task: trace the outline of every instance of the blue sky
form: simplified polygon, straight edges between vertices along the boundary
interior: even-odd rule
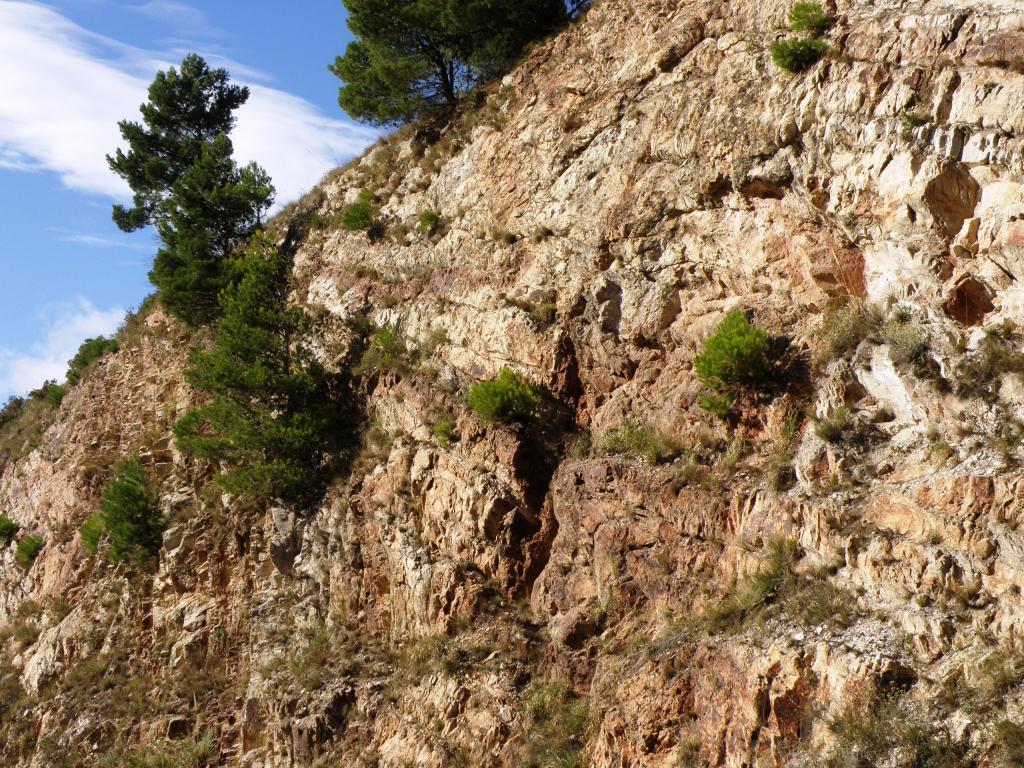
[[[0,232],[0,399],[27,391],[47,378],[62,378],[67,360],[84,338],[115,330],[125,311],[137,305],[152,290],[146,277],[157,242],[151,232],[123,235],[110,220],[111,203],[128,194],[122,183],[106,169],[104,156],[118,146],[117,119],[135,117],[155,71],[178,63],[186,52],[196,51],[252,88],[252,99],[240,112],[234,142],[241,161],[256,160],[272,174],[282,204],[312,187],[327,170],[346,161],[375,138],[373,131],[351,122],[337,107],[338,81],[325,68],[349,41],[342,0],[191,0],[0,0]]]

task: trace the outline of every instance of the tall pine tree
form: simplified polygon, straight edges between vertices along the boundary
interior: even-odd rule
[[[229,135],[235,124],[234,111],[249,99],[248,88],[231,85],[225,69],[211,70],[201,56],[188,54],[179,68],[159,73],[149,89],[149,101],[140,107],[143,123],[124,121],[118,124],[128,151],[120,149],[107,159],[112,170],[127,182],[133,193],[133,207],[114,205],[113,218],[122,231],[131,231],[154,224],[163,243],[150,275],[168,309],[192,326],[215,320],[218,308],[217,297],[229,281],[228,261],[233,249],[257,227],[272,202],[274,190],[266,173],[255,164],[239,168],[233,159]]]
[[[210,394],[210,402],[190,412],[174,427],[179,446],[199,457],[224,462],[227,466],[216,480],[228,492],[301,502],[317,494],[325,445],[335,419],[335,409],[330,400],[326,373],[312,358],[300,338],[309,321],[299,309],[287,307],[291,261],[277,251],[267,235],[258,232],[251,240],[246,256],[237,263],[237,279],[221,296],[222,314],[212,348],[194,352],[188,377],[193,386]]]

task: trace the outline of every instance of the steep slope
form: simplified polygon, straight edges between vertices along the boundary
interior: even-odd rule
[[[1024,270],[1021,43],[1024,19],[1014,2],[840,2],[830,56],[800,76],[773,68],[767,47],[783,34],[788,2],[599,2],[581,21],[542,45],[444,131],[403,131],[336,174],[277,221],[281,245],[295,253],[295,301],[316,312],[315,345],[325,364],[350,367],[371,326],[397,328],[405,347],[388,366],[368,369],[357,381],[362,429],[322,503],[310,510],[241,503],[214,491],[211,468],[176,453],[169,427],[195,399],[182,378],[190,338],[157,308],[148,312],[136,337],[73,388],[37,449],[0,467],[0,509],[47,544],[29,569],[3,553],[0,620],[9,624],[0,756],[12,766],[119,764],[130,745],[214,755],[211,764],[435,766],[747,766],[844,764],[1014,765],[1024,664],[1020,649],[1024,555],[1020,442],[1024,429],[1024,307],[1017,278]],[[87,558],[77,537],[119,455],[141,451],[173,519],[154,575]],[[776,381],[723,422],[701,410],[692,360],[730,308],[742,308],[774,335]],[[465,404],[466,389],[509,365],[551,393],[540,416],[525,428],[482,424]],[[604,449],[609,429],[652,424],[683,447],[679,457],[658,463]],[[370,237],[339,228],[340,213],[366,188],[377,196],[381,226]],[[415,227],[423,211],[441,214],[437,232]]]

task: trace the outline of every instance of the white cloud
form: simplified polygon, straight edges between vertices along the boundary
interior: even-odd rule
[[[13,394],[23,395],[50,379],[63,380],[67,370],[68,361],[73,357],[84,339],[113,333],[124,318],[125,310],[118,308],[100,310],[85,299],[80,299],[74,304],[54,309],[49,312],[52,317],[46,324],[46,330],[42,341],[32,346],[27,352],[0,349],[0,396],[4,399]]]
[[[138,118],[138,107],[146,98],[146,89],[156,71],[176,63],[168,54],[153,54],[85,30],[46,5],[20,0],[0,0],[0,147],[0,167],[28,171],[53,171],[71,188],[118,198],[127,196],[126,186],[109,171],[104,157],[120,144],[117,121]],[[272,175],[281,202],[286,202],[310,188],[327,171],[359,152],[377,136],[372,130],[323,114],[316,106],[296,96],[262,85],[251,85],[252,97],[239,113],[239,121],[234,138],[240,162],[257,161]],[[135,7],[156,14],[177,11],[187,13],[188,6],[167,0],[154,0]],[[210,60],[253,80],[253,70],[210,56]]]

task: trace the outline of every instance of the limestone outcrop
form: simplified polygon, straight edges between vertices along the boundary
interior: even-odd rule
[[[0,673],[10,704],[0,727],[0,762],[11,766],[92,765],[117,745],[160,744],[206,750],[211,765],[667,768],[671,766],[1012,765],[1024,703],[1024,468],[1024,84],[1022,7],[1010,1],[835,2],[827,57],[800,75],[774,68],[768,49],[785,31],[789,2],[600,1],[437,131],[401,130],[338,172],[272,223],[281,246],[294,254],[294,301],[316,317],[311,343],[328,368],[347,367],[367,326],[394,326],[407,347],[405,364],[358,377],[359,429],[322,501],[306,510],[225,497],[210,483],[215,468],[178,453],[169,428],[196,398],[183,377],[192,338],[158,307],[148,310],[131,339],[74,387],[37,445],[0,465],[0,510],[46,543],[31,568],[17,563],[12,546],[0,555],[0,619],[9,657]],[[120,456],[140,452],[171,521],[155,572],[143,573],[87,556],[77,537]],[[774,381],[722,420],[701,410],[693,360],[726,311],[740,308],[773,336]],[[467,388],[509,366],[547,391],[541,415],[524,426],[485,424],[465,405]],[[607,451],[606,434],[625,425],[644,425],[674,446],[657,460]],[[340,228],[340,215],[366,188],[374,193],[381,227],[372,237]],[[431,232],[416,224],[424,210],[441,215]]]

